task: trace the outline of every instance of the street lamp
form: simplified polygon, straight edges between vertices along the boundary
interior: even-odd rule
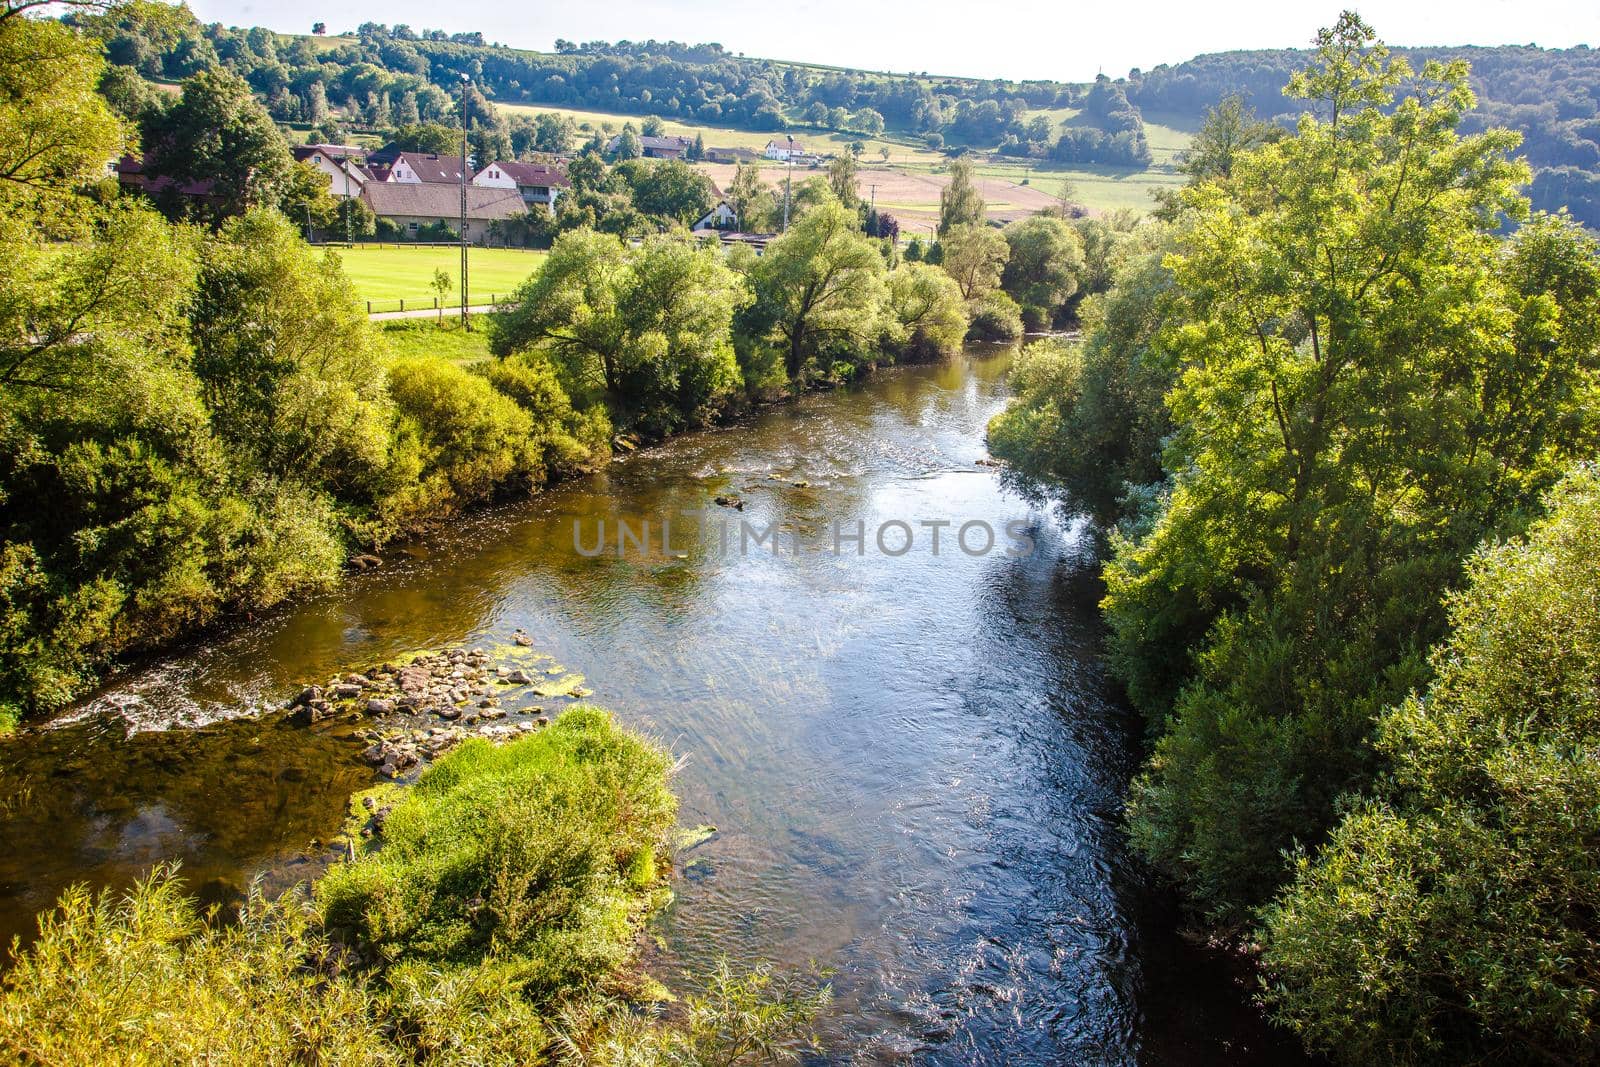
[[[460,169],[458,173],[459,183],[459,202],[460,280],[461,318],[463,330],[470,330],[468,307],[468,242],[467,231],[468,199],[466,178],[468,143],[467,133],[470,120],[467,107],[467,91],[470,85],[470,76],[464,73],[460,77],[462,85],[461,107],[462,133]]]

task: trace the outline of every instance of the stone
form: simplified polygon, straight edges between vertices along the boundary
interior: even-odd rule
[[[305,688],[289,702],[288,708],[293,708],[309,704],[313,701],[322,699],[323,693],[321,687],[313,685]]]
[[[392,714],[396,707],[394,701],[381,698],[374,698],[367,701],[365,710],[368,715],[385,715]]]

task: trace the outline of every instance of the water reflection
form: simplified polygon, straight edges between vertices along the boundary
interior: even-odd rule
[[[890,371],[862,388],[808,396],[736,427],[683,437],[527,504],[472,518],[345,589],[123,680],[94,707],[140,700],[125,713],[137,726],[209,720],[243,705],[277,702],[298,682],[415,647],[496,641],[518,626],[595,686],[596,697],[688,758],[678,782],[684,821],[720,827],[687,861],[675,905],[660,922],[673,962],[700,968],[720,955],[834,967],[838,1002],[826,1025],[830,1059],[898,1062],[1283,1062],[1290,1052],[1265,1034],[1219,967],[1173,936],[1173,917],[1126,854],[1117,825],[1137,731],[1100,676],[1093,548],[1085,532],[1005,490],[983,458],[982,428],[1003,402],[1007,353],[983,352],[945,366]],[[117,882],[160,855],[182,854],[196,880],[229,881],[294,858],[337,824],[339,801],[365,775],[337,737],[246,721],[119,741],[96,716],[13,746],[9,789],[31,772],[39,799],[5,820],[0,912],[14,930],[71,877]],[[685,525],[668,551],[586,559],[572,549],[572,527],[701,508],[826,538],[834,522],[1023,521],[1039,549],[1027,560],[917,548],[903,556],[723,552]],[[714,508],[716,495],[739,497],[743,512]]]

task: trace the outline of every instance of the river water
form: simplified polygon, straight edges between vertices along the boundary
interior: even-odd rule
[[[0,935],[21,934],[67,883],[124,884],[158,861],[176,858],[203,897],[224,902],[259,871],[280,882],[313,873],[350,792],[372,780],[345,731],[298,729],[248,711],[278,704],[300,684],[415,648],[500,643],[517,627],[596,689],[594,699],[680,753],[681,822],[717,826],[716,836],[680,856],[675,905],[658,921],[664,975],[706,967],[719,956],[828,970],[837,995],[822,1029],[829,1062],[1278,1064],[1298,1057],[1249,1010],[1246,991],[1224,962],[1179,939],[1175,911],[1125,849],[1118,810],[1136,760],[1137,722],[1111,692],[1097,658],[1095,543],[1086,530],[1007,491],[984,458],[983,427],[1004,402],[1009,353],[989,350],[941,366],[894,369],[857,388],[810,395],[728,429],[686,435],[524,503],[475,515],[321,597],[131,672],[55,727],[0,746]],[[650,548],[616,554],[616,519],[652,522]],[[739,521],[780,531],[778,555],[753,542],[741,553]],[[590,559],[591,550],[603,519],[611,552]],[[926,521],[948,521],[936,555]],[[743,512],[713,505],[718,494],[743,500]],[[704,508],[711,517],[701,529],[683,511]],[[661,544],[660,517],[673,519],[671,544]]]

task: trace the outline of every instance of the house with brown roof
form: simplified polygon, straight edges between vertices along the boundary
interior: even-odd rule
[[[570,188],[570,182],[563,166],[550,164],[496,161],[487,165],[472,177],[472,185],[485,188],[515,189],[529,206],[539,204],[552,208],[562,190]]]
[[[729,163],[752,162],[760,158],[762,154],[752,149],[741,147],[706,147],[705,152],[706,161],[716,163]]]
[[[690,138],[675,136],[647,136],[639,136],[642,156],[646,158],[676,159],[684,156],[692,146],[693,142]],[[618,134],[609,140],[606,147],[606,155],[614,155],[620,145],[622,136]]]
[[[796,161],[807,154],[802,144],[791,136],[786,136],[783,140],[775,139],[769,140],[763,153],[767,158],[782,162],[791,162]]]
[[[389,166],[388,174],[384,180],[390,183],[417,184],[421,183],[442,184],[459,184],[464,173],[469,182],[474,175],[461,156],[443,156],[435,154],[415,152],[400,152]]]
[[[389,221],[405,236],[414,236],[424,228],[443,221],[454,233],[460,221],[460,187],[436,182],[375,182],[366,185],[360,196],[379,218]],[[467,215],[466,236],[474,244],[486,244],[491,222],[512,218],[525,212],[528,206],[517,190],[468,185],[465,190],[467,197]]]
[[[329,177],[331,193],[335,196],[357,198],[366,183],[374,179],[362,164],[364,154],[362,149],[355,146],[322,144],[292,146],[292,154],[297,161],[307,163],[319,172]]]

